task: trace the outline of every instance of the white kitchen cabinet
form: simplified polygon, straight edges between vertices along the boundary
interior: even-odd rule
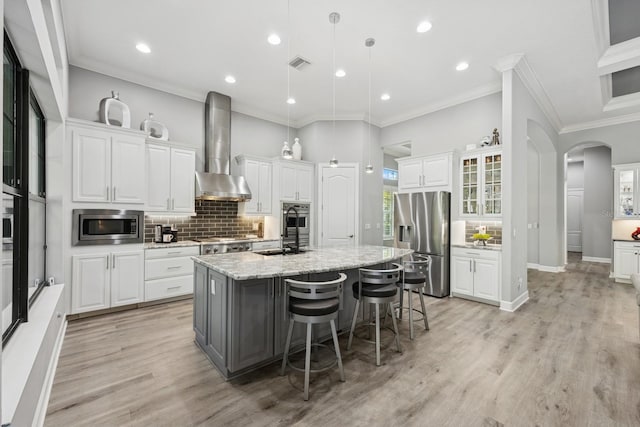
[[[614,277],[616,282],[630,283],[630,276],[634,273],[640,273],[640,241],[636,242],[614,241]]]
[[[145,301],[149,301],[185,295],[193,293],[193,283],[194,263],[190,256],[196,256],[200,254],[200,246],[189,246],[187,247],[175,247],[151,249],[145,249],[145,279],[144,283],[145,291]]]
[[[452,248],[451,253],[451,291],[453,296],[468,298],[497,305],[500,300],[501,269],[500,262],[500,252],[491,250],[464,248]]]
[[[104,252],[76,255],[72,256],[72,313],[78,313],[103,309],[121,305],[138,303],[144,301],[144,255],[143,250],[137,251],[115,252]]]
[[[289,201],[312,202],[313,196],[313,187],[314,165],[308,162],[296,161],[292,161],[280,160],[277,165],[279,172],[279,197],[280,201]]]
[[[398,159],[398,191],[402,193],[422,191],[451,191],[452,175],[452,166],[453,152],[421,157],[410,157]]]
[[[471,154],[466,154],[460,158],[460,201],[459,212],[461,217],[478,217],[499,218],[502,214],[502,187],[501,183],[502,165],[502,155],[501,150],[489,149],[476,150]]]
[[[244,176],[249,186],[252,195],[251,200],[239,204],[238,211],[240,215],[270,215],[272,212],[272,189],[273,183],[272,174],[273,166],[271,160],[242,156],[237,156],[235,160],[237,166],[234,170],[235,174]]]
[[[633,164],[623,164],[614,166],[615,196],[615,210],[614,214],[615,218],[625,219],[634,218],[640,218],[640,163]]]
[[[72,144],[72,197],[74,202],[119,203],[128,204],[141,204],[145,202],[144,180],[145,174],[144,149],[144,136],[136,131],[106,128],[105,125],[86,123],[74,120],[68,120],[68,130]]]
[[[178,213],[191,213],[195,211],[195,151],[166,145],[148,143],[146,149],[147,177],[147,199],[146,210],[155,212]]]

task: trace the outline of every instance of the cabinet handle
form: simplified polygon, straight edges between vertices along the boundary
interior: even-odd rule
[[[172,210],[175,210],[175,199],[172,198],[171,201],[172,199]]]
[[[106,191],[107,201],[111,200],[110,199],[110,187],[108,186],[106,187]]]
[[[112,200],[115,201],[116,199],[116,188],[114,185],[113,190],[113,195]]]
[[[174,251],[176,252],[167,252],[167,255],[179,254],[182,252],[178,251]]]
[[[469,260],[469,271],[472,272],[472,260]]]
[[[168,210],[172,209],[170,207],[170,200],[171,199],[167,198],[166,203],[167,210]]]
[[[112,255],[112,269],[115,269],[116,267],[115,259],[115,255]]]
[[[110,269],[109,268],[109,255],[107,255],[106,258],[106,270]]]
[[[180,287],[182,286],[171,286],[173,287],[168,287],[167,290],[178,289],[182,288]]]
[[[167,267],[168,270],[177,269],[179,269],[183,267],[181,266],[170,266],[172,267]]]
[[[477,261],[473,260],[473,271],[475,274],[476,270],[476,262]]]

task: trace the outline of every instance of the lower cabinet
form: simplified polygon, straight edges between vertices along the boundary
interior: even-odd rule
[[[123,305],[138,303],[144,301],[144,250],[137,251],[117,252],[107,252],[76,255],[72,256],[72,302],[71,313],[79,313],[103,309]]]
[[[630,275],[636,273],[640,273],[640,242],[614,241],[614,277],[616,282],[630,283]]]
[[[145,250],[145,301],[150,301],[186,295],[193,293],[193,286],[194,282],[193,275],[194,269],[191,257],[199,255],[200,251],[200,246],[188,246],[186,247],[154,248]]]
[[[498,305],[500,300],[501,271],[500,258],[501,253],[498,251],[479,249],[454,248],[451,251],[451,290],[453,296],[466,297]]]

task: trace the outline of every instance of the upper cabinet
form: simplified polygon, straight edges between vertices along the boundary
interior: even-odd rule
[[[461,156],[460,163],[460,216],[469,217],[502,217],[502,187],[501,183],[502,165],[502,151],[493,149],[489,150],[483,150]]]
[[[146,211],[180,213],[193,213],[195,209],[195,151],[188,149],[153,143],[148,143],[146,148],[147,182],[147,198]]]
[[[637,163],[633,164],[614,165],[615,175],[615,189],[616,193],[615,204],[615,218],[636,218],[640,217],[640,190],[639,186],[640,182],[640,164]]]
[[[452,164],[453,152],[448,152],[440,154],[422,157],[410,157],[398,159],[398,191],[402,193],[425,191],[451,191],[452,175]]]
[[[314,165],[308,162],[280,160],[276,163],[279,171],[279,197],[280,201],[289,201],[312,202],[314,185],[313,181],[314,173]]]
[[[124,204],[143,204],[145,200],[145,186],[144,135],[137,131],[107,128],[105,125],[80,122],[68,120],[68,130],[72,144],[72,180],[73,184],[72,197],[74,202],[120,203]]]
[[[255,157],[237,156],[235,162],[237,166],[234,173],[245,177],[251,191],[251,200],[239,204],[238,211],[239,215],[270,215],[272,212],[272,187],[273,183],[272,174],[273,166],[270,160]]]

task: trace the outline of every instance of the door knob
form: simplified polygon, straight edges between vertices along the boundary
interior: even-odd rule
[[[352,235],[349,235],[349,238],[353,238],[354,237],[353,233]]]

